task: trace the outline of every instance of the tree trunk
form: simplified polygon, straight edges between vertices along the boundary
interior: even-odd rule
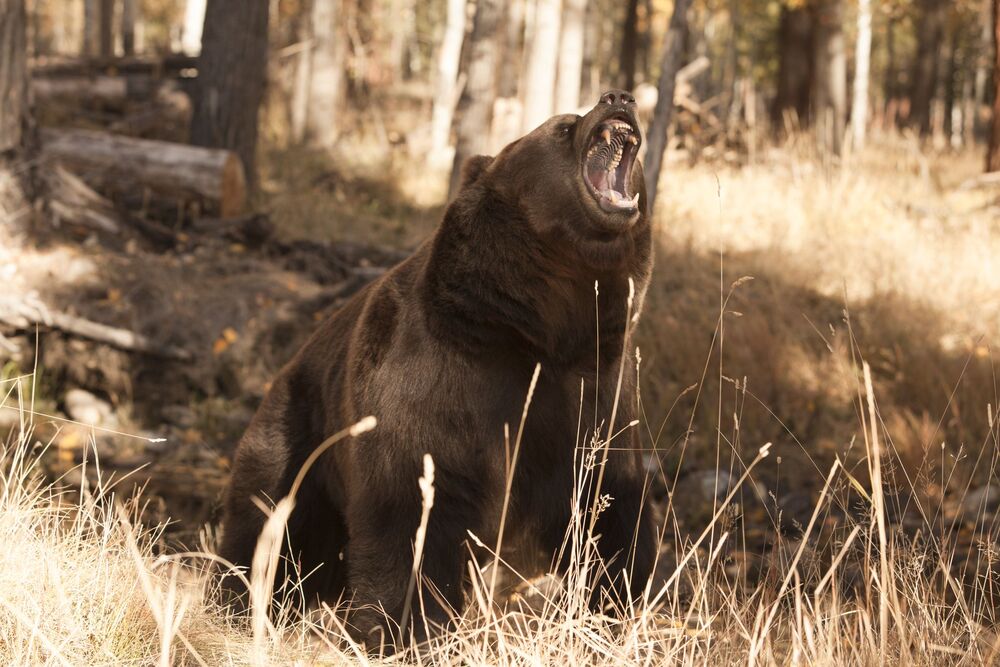
[[[442,155],[449,145],[453,114],[456,102],[456,92],[466,20],[466,0],[448,0],[446,26],[438,56],[435,90],[432,113],[431,138],[432,153],[438,156]]]
[[[994,78],[993,83],[994,93],[992,123],[987,158],[986,171],[1000,171],[1000,0],[993,0],[993,13],[992,17],[993,31]]]
[[[843,18],[843,0],[820,0],[816,9],[815,45],[816,51],[815,63],[816,67],[814,96],[813,100],[814,120],[821,145],[834,154],[839,155],[842,149],[846,122],[846,47],[842,28]]]
[[[26,14],[23,0],[7,0],[0,4],[0,100],[4,100],[0,105],[0,154],[10,151],[18,151],[23,145],[25,119],[27,112],[27,65]]]
[[[982,123],[983,115],[982,110],[987,101],[987,91],[990,86],[989,76],[994,53],[993,54],[994,36],[993,3],[984,4],[982,15],[982,27],[978,41],[975,70],[974,99],[975,110],[973,123],[975,136],[986,136],[986,129]]]
[[[83,54],[86,56],[93,56],[98,55],[100,39],[100,3],[104,0],[83,0],[84,17],[83,26]]]
[[[462,166],[469,157],[487,152],[496,90],[496,74],[499,62],[501,32],[504,9],[502,0],[478,0],[470,40],[467,74],[467,83],[463,89],[457,109],[455,153],[449,186],[449,200],[457,193],[460,182]]]
[[[310,77],[306,126],[306,137],[325,149],[332,148],[338,135],[339,127],[337,120],[341,111],[345,64],[347,51],[344,33],[341,29],[344,19],[342,0],[313,0],[310,21],[313,44],[310,60]]]
[[[202,45],[202,33],[205,21],[206,11],[206,0],[186,0],[181,37],[181,50],[188,55],[199,55]]]
[[[556,82],[555,113],[574,113],[579,109],[584,45],[584,28],[586,13],[586,0],[564,0],[562,16],[562,27],[559,50],[558,72]]]
[[[113,28],[114,0],[100,0],[99,5],[99,54],[103,57],[109,57],[114,55],[114,32]]]
[[[234,150],[242,161],[247,181],[252,188],[256,181],[255,157],[258,129],[258,116],[265,85],[268,42],[268,20],[269,0],[207,0],[201,53],[198,63],[197,92],[192,119],[191,140],[194,145]]]
[[[813,76],[814,53],[812,49],[813,37],[813,22],[808,9],[783,6],[779,26],[777,40],[779,51],[779,66],[776,96],[771,111],[773,125],[779,128],[783,126],[785,112],[794,112],[800,125],[807,125],[809,121],[810,99],[810,83]]]
[[[688,25],[686,16],[692,0],[675,0],[673,12],[667,33],[665,37],[658,84],[658,95],[653,117],[646,138],[647,145],[644,168],[647,194],[647,212],[653,214],[662,162],[667,143],[669,127],[674,105],[675,75],[680,68]]]
[[[133,55],[136,51],[136,42],[135,33],[137,22],[142,18],[137,14],[141,9],[141,5],[140,0],[122,0],[121,26],[123,54],[127,56]]]
[[[883,84],[884,107],[883,112],[883,129],[888,129],[889,125],[895,125],[895,116],[896,102],[898,95],[898,86],[897,82],[898,76],[896,48],[896,29],[899,19],[892,13],[888,19],[886,27],[886,63]]]
[[[919,17],[916,30],[917,44],[917,52],[912,66],[910,86],[910,109],[909,124],[918,128],[922,135],[931,133],[931,107],[939,75],[939,55],[944,33],[944,26],[949,4],[938,0],[919,0]]]
[[[638,12],[639,0],[628,0],[625,16],[620,55],[620,67],[621,87],[626,90],[632,91],[635,86],[636,63],[638,40]]]
[[[527,64],[524,85],[522,131],[529,132],[545,121],[553,114],[554,102],[554,93],[558,53],[556,46],[560,43],[561,0],[537,0],[534,18],[534,28],[527,50]]]
[[[523,56],[525,20],[525,0],[512,0],[506,3],[505,28],[503,50],[504,54],[499,73],[498,93],[500,97],[517,97]]]
[[[868,120],[871,40],[871,25],[872,21],[871,10],[871,0],[859,0],[858,13],[852,112],[851,117],[853,146],[857,151],[865,145]]]
[[[293,142],[299,144],[303,143],[306,138],[312,76],[314,41],[312,23],[312,8],[316,0],[304,3],[301,13],[296,39],[303,46],[296,55],[295,72],[295,79],[292,87],[290,107],[290,135]]]
[[[27,201],[30,194],[26,190],[28,170],[22,168],[21,162],[26,144],[26,117],[29,112],[28,104],[27,45],[27,16],[23,0],[7,0],[0,3],[0,101],[0,186],[0,224],[5,226],[20,218],[30,207]]]
[[[176,143],[141,139],[91,130],[50,130],[42,131],[42,160],[54,163],[60,163],[100,191],[129,194],[146,188],[165,196],[207,202],[224,217],[241,213],[246,201],[246,191],[242,166],[237,156],[229,150],[210,149]]]
[[[601,73],[605,70],[606,56],[601,50],[603,42],[603,32],[606,23],[601,0],[592,0],[587,7],[585,22],[585,45],[583,59],[583,82],[581,94],[584,100],[596,100],[603,91],[601,84]]]

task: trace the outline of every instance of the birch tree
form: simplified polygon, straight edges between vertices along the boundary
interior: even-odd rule
[[[585,22],[587,0],[564,0],[555,97],[555,113],[573,113],[580,107],[581,82],[584,53]]]
[[[497,73],[500,54],[504,8],[503,0],[478,0],[470,40],[467,71],[467,82],[462,92],[457,109],[455,153],[449,186],[449,200],[457,193],[463,164],[469,157],[487,152],[494,102],[497,92]]]
[[[523,93],[523,106],[522,131],[529,132],[545,121],[552,115],[554,107],[554,93],[558,54],[557,46],[560,42],[561,0],[536,0],[532,34],[527,47],[527,59]]]
[[[872,32],[871,0],[858,0],[857,37],[855,59],[855,70],[851,119],[853,146],[855,150],[861,149],[865,143],[868,119],[871,42]]]
[[[667,143],[669,126],[672,118],[676,77],[676,73],[680,69],[688,27],[687,14],[692,0],[675,0],[673,12],[664,42],[658,85],[658,95],[653,117],[647,134],[644,167],[647,197],[647,209],[649,214],[653,214],[662,162]]]
[[[466,22],[466,0],[447,0],[447,15],[444,35],[438,55],[435,88],[432,113],[431,134],[431,142],[432,154],[439,156],[445,152],[449,144],[453,113],[456,102],[456,89],[460,65],[461,52]]]

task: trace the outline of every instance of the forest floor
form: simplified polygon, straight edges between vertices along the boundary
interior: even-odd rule
[[[877,653],[880,614],[892,612],[897,655],[923,645],[925,663],[993,655],[999,494],[996,410],[1000,400],[992,352],[1000,337],[1000,193],[974,183],[982,162],[978,153],[924,150],[910,137],[876,136],[871,148],[834,165],[795,141],[759,152],[750,164],[688,164],[680,153],[668,159],[656,219],[657,263],[638,336],[646,456],[665,545],[653,592],[687,555],[664,619],[643,612],[625,631],[576,617],[562,604],[550,624],[535,622],[535,641],[512,639],[521,621],[509,615],[429,650],[430,661],[500,662],[680,659],[698,661],[755,652],[775,663],[795,655],[847,664],[869,662]],[[390,153],[356,163],[348,156],[371,154],[348,147],[337,159],[298,149],[266,151],[258,210],[267,213],[274,230],[263,239],[199,238],[162,253],[130,241],[108,243],[36,222],[23,238],[0,245],[0,274],[13,291],[36,294],[52,307],[142,333],[157,343],[194,351],[189,362],[132,354],[53,332],[8,336],[0,388],[0,423],[21,458],[5,474],[0,539],[15,545],[0,561],[0,605],[20,615],[3,636],[16,664],[68,656],[145,660],[165,649],[188,663],[207,652],[230,661],[348,656],[316,639],[307,625],[293,623],[263,644],[233,630],[195,592],[189,575],[163,566],[179,548],[201,549],[210,538],[233,447],[273,375],[319,320],[430,234],[444,209],[433,177]],[[816,596],[796,612],[771,602],[815,584],[833,571],[848,601]],[[158,529],[143,533],[94,498],[113,488],[119,498],[144,488],[130,518]],[[53,575],[78,582],[104,557],[96,577],[66,599],[34,604]],[[56,491],[36,485],[39,470],[68,490],[62,510],[47,511]],[[888,574],[893,586],[891,609],[872,602],[871,590]],[[871,486],[873,429],[883,446],[880,488]],[[891,555],[878,548],[872,505],[895,546]],[[771,454],[738,481],[766,442]],[[863,365],[870,366],[875,406],[869,405]],[[771,608],[783,627],[766,636]],[[121,604],[113,619],[96,602]],[[835,646],[838,633],[854,643]],[[711,540],[691,545],[706,530]]]

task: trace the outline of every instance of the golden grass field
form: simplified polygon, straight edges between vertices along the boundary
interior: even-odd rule
[[[550,579],[522,581],[514,595],[494,591],[489,563],[471,563],[468,608],[453,630],[392,659],[369,656],[346,636],[338,610],[286,611],[271,623],[262,612],[269,603],[260,593],[251,623],[238,623],[212,604],[207,569],[214,535],[206,531],[199,552],[165,551],[156,526],[140,525],[143,498],[118,498],[113,481],[68,492],[46,480],[38,463],[48,444],[34,440],[31,376],[12,377],[0,385],[3,406],[18,408],[22,423],[6,446],[0,490],[0,664],[328,664],[410,661],[421,664],[598,665],[722,664],[931,665],[997,664],[1000,653],[996,624],[998,539],[995,519],[998,394],[992,352],[1000,333],[1000,270],[995,269],[1000,192],[962,186],[981,169],[978,153],[923,153],[912,140],[889,135],[838,166],[817,158],[803,141],[768,150],[741,167],[668,163],[656,218],[657,264],[638,335],[642,395],[640,428],[667,489],[690,473],[725,468],[739,482],[696,507],[680,492],[656,504],[666,546],[643,603],[601,617],[585,611],[594,537],[577,523],[566,538],[577,556],[560,585]],[[436,209],[430,208],[412,226],[373,230],[404,245],[428,232]],[[809,499],[792,528],[780,530],[781,496],[791,490]],[[274,197],[278,223],[323,201]],[[265,591],[273,544],[263,543],[249,577]],[[765,557],[753,552],[769,521],[774,534]],[[279,504],[270,524],[278,536],[289,505]]]

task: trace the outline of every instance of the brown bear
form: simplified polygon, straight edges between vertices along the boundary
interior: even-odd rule
[[[462,186],[435,234],[407,259],[362,291],[331,316],[278,375],[238,446],[226,499],[221,555],[238,566],[249,566],[266,516],[253,501],[275,502],[286,495],[305,460],[325,438],[370,414],[378,418],[375,430],[337,444],[321,456],[305,477],[286,531],[285,557],[305,574],[305,595],[327,601],[353,597],[351,623],[362,636],[400,621],[413,563],[413,540],[422,514],[418,481],[426,452],[435,461],[435,499],[426,536],[421,572],[440,595],[425,595],[422,621],[447,622],[450,611],[462,609],[468,532],[494,545],[507,485],[506,423],[515,434],[536,362],[541,369],[524,428],[510,494],[506,532],[554,557],[561,549],[573,508],[575,460],[595,429],[605,438],[614,410],[616,431],[635,419],[634,366],[627,334],[630,278],[634,285],[634,314],[639,312],[651,271],[651,236],[642,171],[636,157],[641,140],[633,97],[624,91],[610,91],[585,116],[557,115],[492,157],[473,157],[465,167]],[[592,595],[595,605],[604,589],[634,600],[649,579],[656,551],[655,529],[644,505],[644,481],[634,428],[617,437],[607,454],[600,492],[606,501],[594,520],[598,549],[607,566]],[[244,593],[237,578],[228,575],[222,584],[231,601]]]

